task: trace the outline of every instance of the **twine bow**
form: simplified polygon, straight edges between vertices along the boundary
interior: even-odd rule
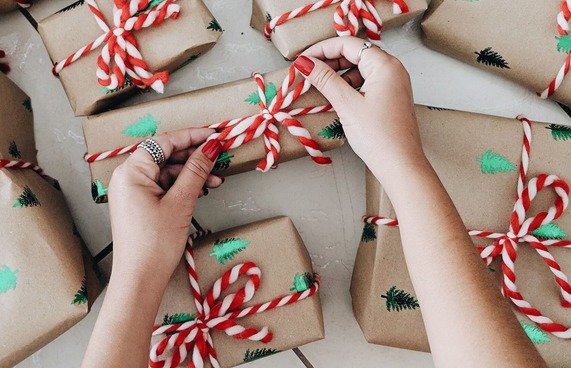
[[[333,4],[341,3],[337,7],[334,16],[334,28],[339,36],[353,36],[357,35],[359,26],[359,19],[361,19],[366,30],[367,37],[375,44],[380,46],[382,26],[382,21],[374,5],[375,0],[322,0],[317,2],[301,7],[285,13],[267,22],[264,31],[266,38],[271,39],[272,31],[278,26],[283,24],[292,19],[297,18],[314,11],[325,8]],[[391,0],[393,3],[393,14],[407,13],[409,10],[405,0]]]
[[[158,26],[166,19],[170,18],[177,19],[180,9],[180,5],[172,3],[177,0],[114,0],[113,15],[113,28],[108,26],[103,15],[94,0],[86,0],[87,5],[93,14],[97,23],[104,33],[94,41],[83,47],[64,60],[54,65],[53,72],[57,74],[66,67],[101,45],[104,44],[97,62],[97,76],[99,84],[109,90],[113,90],[125,85],[127,75],[132,83],[140,88],[149,87],[159,93],[164,93],[164,84],[168,82],[168,72],[151,73],[140,52],[138,44],[132,32],[153,26]]]
[[[547,88],[541,92],[537,92],[538,96],[544,99],[546,99],[555,93],[558,88],[560,87],[569,71],[571,67],[571,53],[568,52],[563,65],[558,72],[555,78],[552,80]],[[561,10],[558,14],[557,19],[557,31],[560,36],[568,36],[570,31],[569,22],[571,19],[571,0],[563,0],[561,4]]]
[[[519,243],[527,243],[535,249],[551,270],[560,289],[562,297],[562,307],[571,308],[571,288],[568,278],[561,270],[559,265],[546,247],[560,247],[571,248],[571,241],[566,239],[544,239],[533,234],[540,226],[549,224],[561,216],[569,204],[569,186],[566,182],[555,175],[541,174],[531,179],[526,183],[529,161],[531,141],[531,124],[529,120],[521,116],[517,118],[522,122],[524,133],[522,157],[518,181],[516,198],[507,233],[499,233],[467,229],[470,236],[480,237],[494,240],[491,245],[478,248],[480,255],[488,266],[495,257],[501,257],[502,263],[502,293],[511,300],[522,313],[526,315],[542,329],[560,338],[571,339],[571,328],[555,322],[545,316],[537,309],[531,306],[518,291],[516,284],[516,278],[515,265]],[[548,187],[552,187],[557,197],[554,203],[548,210],[531,217],[527,217],[527,213],[533,200],[540,191]],[[382,217],[363,216],[365,223],[389,226],[398,226],[398,221]]]
[[[225,332],[229,336],[239,339],[245,339],[267,343],[271,341],[273,336],[266,326],[260,329],[243,327],[234,321],[237,319],[294,303],[313,296],[319,288],[319,277],[315,273],[315,283],[305,291],[283,296],[268,302],[250,307],[238,309],[245,303],[251,300],[260,284],[261,271],[252,261],[236,265],[224,273],[214,284],[203,299],[198,282],[198,278],[193,257],[192,241],[204,234],[196,233],[189,238],[185,252],[185,260],[197,312],[194,320],[182,323],[154,327],[153,336],[167,334],[165,338],[153,346],[150,353],[149,364],[150,368],[167,367],[176,367],[185,360],[189,352],[192,351],[188,367],[202,368],[207,360],[215,368],[220,368],[210,333],[212,329]],[[222,293],[242,276],[247,276],[248,280],[244,287],[240,288],[236,293],[230,294],[219,300]],[[161,356],[169,352],[173,354],[167,358],[161,360]]]
[[[324,156],[320,150],[319,145],[295,117],[296,116],[333,111],[331,104],[307,108],[286,109],[312,86],[306,79],[296,85],[292,91],[288,90],[295,84],[297,72],[293,65],[289,70],[288,77],[284,80],[280,89],[270,102],[266,104],[266,95],[264,79],[260,74],[254,72],[253,76],[257,84],[258,90],[260,113],[252,116],[225,121],[207,126],[207,128],[215,129],[217,133],[211,135],[208,139],[217,139],[222,142],[224,151],[238,147],[256,138],[263,136],[266,154],[266,158],[257,165],[257,170],[264,172],[276,167],[280,149],[278,128],[276,124],[280,123],[288,129],[289,133],[296,137],[309,154],[312,160],[319,164],[331,164],[331,159]]]
[[[276,95],[270,102],[266,104],[266,91],[263,76],[254,72],[253,76],[257,84],[258,90],[260,113],[245,117],[225,121],[205,126],[217,131],[207,139],[217,139],[222,142],[224,151],[241,146],[258,137],[263,136],[266,154],[266,158],[257,165],[257,169],[264,172],[277,165],[278,155],[281,149],[279,141],[279,131],[276,124],[280,123],[288,129],[289,133],[296,137],[309,154],[312,160],[319,164],[328,164],[332,161],[322,153],[317,142],[313,139],[310,134],[295,117],[304,115],[335,111],[330,104],[326,105],[302,108],[289,109],[288,107],[293,103],[312,86],[305,78],[296,85],[297,71],[292,65],[288,73]],[[138,143],[108,151],[85,155],[83,159],[90,163],[118,156],[127,153],[136,151]],[[289,91],[295,85],[293,90]]]

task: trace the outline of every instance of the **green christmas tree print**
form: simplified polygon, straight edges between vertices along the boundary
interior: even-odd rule
[[[269,22],[272,20],[272,17],[269,12],[266,12],[265,15],[266,21]]]
[[[15,141],[11,141],[9,144],[8,152],[13,158],[20,159],[22,158],[21,153],[19,150]]]
[[[139,118],[135,122],[124,129],[121,133],[133,137],[146,137],[155,135],[160,124],[160,122],[155,120],[155,119],[151,114],[147,114],[147,115]]]
[[[294,277],[293,287],[289,289],[291,290],[289,291],[303,292],[310,288],[314,285],[315,281],[314,275],[310,273],[306,272],[302,274],[297,273]]]
[[[266,84],[265,89],[266,105],[269,105],[273,99],[274,99],[277,94],[277,89],[274,83],[270,82],[269,84]],[[244,101],[254,105],[258,105],[260,101],[260,97],[257,91],[251,94],[251,95]]]
[[[92,197],[96,200],[104,198],[107,194],[108,190],[108,188],[104,187],[104,186],[100,180],[96,179],[94,183],[92,185]]]
[[[125,75],[125,79],[123,85],[113,89],[110,89],[106,87],[104,87],[101,91],[102,94],[107,94],[117,92],[133,85],[133,83],[129,75]]]
[[[214,20],[211,20],[207,28],[207,29],[218,32],[223,32],[223,30],[219,24],[216,19],[212,19]]]
[[[30,111],[28,112],[33,112],[31,101],[31,100],[32,99],[28,98],[24,100],[22,104],[26,110]]]
[[[571,37],[568,35],[564,35],[562,36],[556,37],[554,38],[558,41],[557,46],[557,51],[560,52],[567,53],[571,52]]]
[[[23,192],[18,198],[12,207],[14,208],[18,207],[22,208],[26,207],[30,207],[41,206],[41,204],[38,199],[37,197],[28,186],[25,186]]]
[[[539,227],[531,233],[536,237],[543,239],[553,239],[557,240],[566,238],[569,235],[562,229],[557,225],[553,223],[549,223]]]
[[[6,293],[10,290],[15,290],[17,285],[17,278],[16,274],[20,271],[18,270],[11,270],[7,265],[3,265],[3,266],[0,270],[0,294]]]
[[[57,12],[57,13],[61,13],[66,12],[79,6],[81,6],[84,4],[85,0],[78,0],[70,5],[65,7]]]
[[[217,240],[215,243],[212,254],[211,252],[209,256],[215,256],[218,262],[223,265],[227,261],[232,261],[235,256],[246,248],[251,242],[247,241],[237,238],[229,238],[221,241]]]
[[[567,140],[571,139],[571,126],[567,126],[554,124],[551,124],[545,128],[551,130],[551,133],[554,140]]]
[[[365,223],[362,234],[361,241],[364,242],[368,242],[373,241],[377,238],[376,234],[376,230],[373,224]]]
[[[173,72],[177,71],[188,65],[197,59],[200,55],[200,52],[199,54],[193,55],[188,59],[180,65],[173,70]]]
[[[493,150],[489,150],[484,153],[482,157],[476,159],[481,163],[481,171],[484,175],[488,173],[493,174],[500,172],[506,172],[515,171],[516,167],[507,159],[499,154],[492,151]]]
[[[391,310],[399,312],[406,309],[413,310],[419,308],[419,304],[417,300],[411,295],[402,290],[396,288],[396,286],[392,286],[387,292],[386,295],[381,295],[381,297],[386,299],[386,309],[390,312]]]
[[[183,323],[194,320],[196,318],[195,315],[193,315],[186,313],[177,313],[172,315],[166,314],[163,318],[162,326],[163,325],[171,325],[176,324]]]
[[[487,267],[487,268],[489,272],[494,273],[495,273],[495,269],[490,266]]]
[[[73,305],[82,304],[86,304],[88,300],[88,294],[86,280],[84,277],[81,284],[81,288],[76,292],[74,299],[71,303]]]
[[[490,47],[484,49],[479,52],[475,52],[478,56],[476,60],[479,63],[504,69],[510,69],[507,62],[503,58],[501,55],[491,49]]]
[[[234,158],[234,155],[231,155],[226,151],[220,154],[214,166],[213,171],[223,170],[229,168],[229,167],[231,163],[231,159]]]
[[[319,133],[318,132],[318,136],[323,137],[329,139],[344,139],[346,138],[342,124],[340,120],[339,119],[335,119],[331,124],[327,126]]]
[[[520,320],[520,323],[522,327],[532,342],[532,343],[537,344],[543,344],[551,341],[551,340],[547,334],[542,330],[538,327],[534,325],[526,323],[524,320]]]
[[[432,106],[428,106],[426,107],[430,110],[437,111],[454,111],[454,110],[446,108]]]
[[[259,359],[275,354],[279,352],[280,351],[276,349],[266,348],[260,348],[262,349],[257,349],[250,351],[250,349],[247,350],[244,357],[243,361],[244,363],[251,362],[255,360]]]

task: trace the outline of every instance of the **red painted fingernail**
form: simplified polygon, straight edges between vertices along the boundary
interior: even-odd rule
[[[315,66],[315,63],[310,59],[303,55],[300,55],[294,62],[293,64],[295,68],[301,72],[304,76],[308,76],[312,71]]]
[[[210,139],[205,145],[202,149],[202,153],[210,160],[213,162],[217,159],[222,149],[222,144],[216,139]]]

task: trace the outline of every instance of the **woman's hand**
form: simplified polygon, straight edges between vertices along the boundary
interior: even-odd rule
[[[214,188],[223,184],[223,178],[209,174],[222,148],[218,140],[212,140],[198,148],[213,131],[208,129],[190,128],[167,133],[153,138],[163,150],[165,155],[165,163],[160,165],[155,164],[150,154],[142,149],[138,149],[121,165],[113,173],[108,192],[114,246],[113,273],[122,275],[121,277],[149,278],[165,286],[181,258],[189,233],[189,228],[197,198],[209,188]]]
[[[318,43],[304,51],[294,62],[294,66],[330,101],[342,122],[348,141],[355,152],[367,165],[379,179],[390,174],[394,166],[409,166],[424,160],[415,114],[410,80],[407,72],[399,61],[377,47],[365,49],[359,58],[359,52],[365,41],[355,37],[336,37]],[[349,69],[342,77],[336,71]],[[359,91],[354,89],[360,87]]]

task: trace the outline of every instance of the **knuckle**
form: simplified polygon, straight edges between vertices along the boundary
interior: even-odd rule
[[[327,88],[327,86],[330,80],[335,76],[335,72],[332,69],[328,68],[318,68],[320,69],[316,71],[314,79],[314,83],[317,89],[323,89]]]
[[[189,160],[185,163],[184,168],[190,171],[192,175],[193,175],[205,182],[208,177],[210,170],[208,164],[201,159],[197,158],[198,159]]]

